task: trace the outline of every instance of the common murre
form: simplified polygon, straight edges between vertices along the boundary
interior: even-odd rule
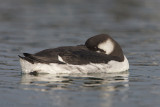
[[[20,62],[22,70],[22,73],[49,73],[53,74],[60,73],[99,73],[103,72],[108,73],[121,72],[125,71],[129,69],[129,64],[127,59],[123,53],[123,52],[119,44],[108,35],[106,34],[100,34],[90,38],[86,41],[84,45],[73,46],[57,47],[59,48],[49,49],[43,50],[35,54],[23,53],[24,57],[20,56]]]

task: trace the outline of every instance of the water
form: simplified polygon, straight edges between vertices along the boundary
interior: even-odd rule
[[[159,10],[160,0],[98,0],[80,0],[82,1],[74,0],[53,0],[55,1],[47,0],[1,0],[0,7],[0,84],[0,103],[1,107],[33,107],[37,106],[42,107],[84,107],[88,106],[97,107],[122,107],[126,106],[133,107],[159,107],[160,103],[159,101],[160,97],[160,53],[160,47],[159,49],[160,41],[160,17]],[[101,74],[79,75],[39,75],[35,76],[31,75],[21,75],[21,70],[17,55],[26,52],[33,53],[48,48],[53,48],[59,46],[64,46],[83,44],[87,38],[100,33],[105,33],[110,34],[113,38],[119,42],[123,49],[125,54],[128,58],[130,63],[130,71],[118,74]]]

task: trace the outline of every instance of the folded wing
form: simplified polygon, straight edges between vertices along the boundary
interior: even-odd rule
[[[24,57],[19,56],[19,57],[28,61],[32,63],[48,63],[46,64],[52,63],[56,63],[63,64],[67,63],[69,64],[80,65],[92,63],[106,63],[111,60],[114,59],[115,59],[115,57],[109,56],[105,54],[101,53],[99,53],[92,51],[88,50],[85,46],[77,46],[75,47],[61,47],[53,49],[50,49],[44,50],[34,54],[24,53]],[[57,57],[59,56],[61,59],[61,60]]]

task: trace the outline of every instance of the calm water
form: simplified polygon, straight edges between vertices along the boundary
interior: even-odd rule
[[[53,107],[128,107],[159,107],[160,103],[160,35],[160,16],[159,12],[160,8],[160,0],[80,0],[12,0],[1,0],[0,7],[0,106],[3,107]],[[48,48],[53,48],[58,46],[83,44],[87,38],[100,33],[108,33],[121,44],[125,54],[128,58],[130,63],[130,71],[119,74],[101,74],[79,75],[40,75],[36,76],[30,75],[21,75],[21,70],[17,55],[26,52],[33,53]]]

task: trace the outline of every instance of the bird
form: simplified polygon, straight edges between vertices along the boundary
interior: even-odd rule
[[[55,74],[68,73],[66,74],[83,73],[87,74],[90,73],[114,73],[121,72],[129,70],[129,63],[127,58],[123,53],[123,51],[121,47],[110,35],[106,34],[98,34],[87,39],[85,43],[81,45],[71,46],[65,46],[43,50],[34,54],[27,53],[23,53],[23,56],[18,55],[20,59],[20,63],[22,71],[22,74],[35,74],[44,73]]]

